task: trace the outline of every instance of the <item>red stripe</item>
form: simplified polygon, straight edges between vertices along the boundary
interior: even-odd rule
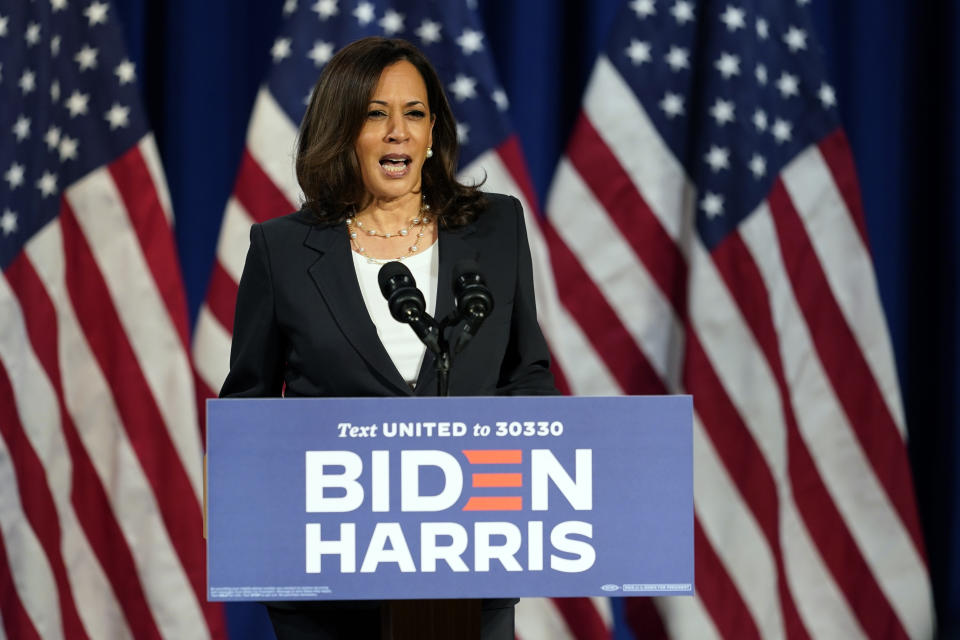
[[[532,181],[527,170],[527,166],[519,140],[516,135],[512,135],[496,148],[497,153],[529,205],[533,208],[534,218],[538,220],[541,219],[539,203]]]
[[[225,271],[220,261],[216,260],[214,264],[206,300],[205,302],[213,315],[228,332],[232,334],[233,330],[234,317],[238,286],[231,276]]]
[[[66,262],[67,288],[78,318],[92,350],[111,388],[113,398],[129,439],[155,495],[166,529],[213,634],[221,633],[223,622],[219,608],[208,606],[205,600],[203,552],[201,533],[201,510],[153,396],[120,321],[103,278],[71,209],[66,204],[61,214]]]
[[[684,386],[693,394],[696,410],[719,456],[765,536],[776,564],[778,590],[787,638],[808,638],[809,634],[803,624],[788,586],[780,542],[779,501],[776,482],[761,451],[727,394],[695,332],[688,325],[684,371]]]
[[[172,230],[168,224],[153,179],[138,147],[134,146],[110,165],[109,169],[139,241],[140,246],[157,287],[167,309],[169,316],[179,335],[185,350],[189,351],[188,343],[187,310],[175,241]]]
[[[206,384],[194,366],[193,371],[193,375],[195,387],[195,393],[198,410],[198,414],[201,431],[201,440],[205,451],[206,443],[206,400],[209,398],[216,398],[218,394],[212,391]]]
[[[925,560],[925,552],[915,504],[911,473],[904,443],[856,340],[835,298],[800,217],[793,205],[782,182],[774,182],[769,201],[785,267],[817,352],[839,401],[876,475],[912,539],[918,554]]]
[[[105,490],[89,457],[66,405],[58,356],[59,346],[56,310],[42,282],[25,255],[21,254],[7,269],[6,275],[15,294],[20,300],[31,345],[55,390],[62,423],[61,427],[72,463],[71,490],[71,503],[92,549],[104,571],[134,636],[138,638],[160,638],[159,633],[139,581],[132,579],[137,575],[135,563],[111,508]]]
[[[15,473],[23,510],[49,562],[56,585],[64,637],[70,639],[84,639],[88,638],[78,614],[71,590],[61,550],[62,544],[62,533],[54,499],[50,490],[43,464],[34,450],[25,432],[16,409],[16,402],[5,364],[0,361],[0,435],[6,443]],[[52,606],[58,606],[52,594],[44,594]],[[37,399],[23,399],[29,402]],[[52,429],[56,425],[48,425]]]
[[[752,617],[736,586],[731,580],[700,524],[699,518],[695,518],[694,527],[696,577],[696,592],[723,638],[734,638],[741,640],[760,639],[760,634]]]
[[[275,217],[289,213],[297,208],[293,203],[289,202],[284,194],[263,170],[247,149],[244,149],[234,189],[234,195],[243,207],[256,222],[262,222]]]
[[[624,613],[627,625],[635,637],[642,640],[668,640],[668,635],[652,598],[644,597],[631,597],[624,599]]]
[[[12,640],[41,640],[39,635],[18,595],[10,568],[9,557],[5,544],[2,529],[0,529],[0,610],[3,626],[3,631],[6,637]]]
[[[603,640],[611,638],[611,632],[606,626],[593,602],[587,598],[553,598],[552,601],[574,637],[578,640]]]
[[[687,266],[679,249],[650,208],[624,169],[589,121],[582,112],[575,125],[566,156],[611,219],[621,231],[623,238],[633,247],[634,251],[681,319],[686,317]]]
[[[657,394],[666,392],[665,386],[630,334],[626,331],[615,312],[573,254],[550,224],[546,224],[543,229],[555,275],[564,285],[559,292],[561,301],[581,327],[585,335],[602,358],[621,388],[628,394]]]
[[[820,476],[812,456],[799,430],[780,354],[778,338],[769,304],[768,291],[758,268],[739,234],[729,235],[712,253],[713,259],[767,360],[777,383],[787,431],[787,450],[789,477],[793,498],[809,532],[832,576],[869,637],[903,637],[905,632],[862,555]]]
[[[870,247],[857,176],[852,155],[847,138],[842,128],[838,128],[834,132],[823,139],[818,145],[823,158],[832,175],[849,213],[861,237],[862,242],[869,252]]]

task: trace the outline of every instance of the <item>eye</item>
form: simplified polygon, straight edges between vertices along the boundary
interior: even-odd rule
[[[421,119],[427,116],[423,110],[411,110],[406,113],[407,116],[417,119]]]
[[[386,112],[380,109],[373,109],[369,111],[367,115],[368,119],[380,119],[386,117]]]

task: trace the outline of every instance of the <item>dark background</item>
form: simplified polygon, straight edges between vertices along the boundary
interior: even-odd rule
[[[942,637],[960,637],[960,495],[956,461],[960,460],[958,396],[960,351],[957,340],[960,227],[958,223],[960,60],[960,20],[953,1],[813,0],[810,6],[857,166],[881,297],[892,336],[906,409],[910,452]],[[240,157],[253,99],[270,63],[269,51],[280,23],[283,0],[113,0],[126,31],[148,113],[161,150],[177,221],[177,237],[191,315],[195,315],[205,293],[221,217]],[[489,47],[511,102],[511,116],[520,137],[541,203],[576,114],[587,76],[620,2],[616,0],[581,2],[570,0],[478,0]],[[232,637],[259,637],[265,621],[254,607],[230,607]]]

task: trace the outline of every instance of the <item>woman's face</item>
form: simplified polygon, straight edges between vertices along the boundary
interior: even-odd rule
[[[432,143],[433,117],[429,110],[426,86],[419,72],[410,62],[403,60],[384,68],[368,105],[365,122],[355,143],[355,150],[366,192],[378,200],[392,200],[420,190],[422,165],[426,160],[426,150]]]

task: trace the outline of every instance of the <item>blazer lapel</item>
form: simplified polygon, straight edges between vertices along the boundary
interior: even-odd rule
[[[304,243],[305,246],[318,252],[320,257],[308,268],[309,274],[320,292],[341,332],[357,351],[399,394],[409,395],[413,392],[403,379],[381,342],[364,303],[354,268],[346,230],[341,227],[324,228],[311,226]]]
[[[477,259],[478,255],[477,250],[467,241],[473,230],[472,225],[461,229],[453,230],[440,229],[438,241],[439,257],[438,289],[436,295],[436,306],[434,315],[439,323],[454,310],[454,301],[452,287],[452,271],[457,262],[463,259]],[[415,396],[430,396],[436,394],[436,374],[434,368],[435,357],[428,351],[423,360],[415,389]],[[448,332],[447,339],[452,345],[459,330]]]

